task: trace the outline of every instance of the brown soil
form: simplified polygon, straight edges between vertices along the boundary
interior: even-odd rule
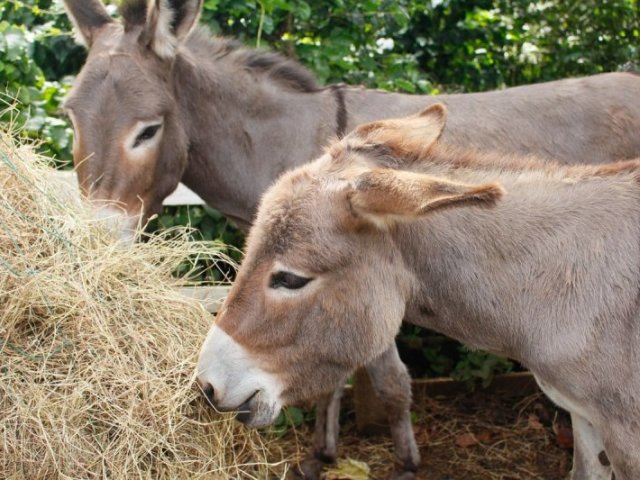
[[[434,480],[526,480],[533,479],[560,480],[566,477],[570,469],[572,441],[568,415],[554,407],[540,392],[525,396],[503,396],[483,391],[451,397],[429,397],[424,394],[416,395],[414,410],[414,429],[422,457],[419,478]],[[364,462],[370,467],[370,479],[382,479],[387,477],[393,466],[393,447],[388,435],[363,436],[356,431],[353,411],[349,408],[348,399],[341,426],[339,457]],[[313,425],[306,425],[290,431],[277,441],[290,458],[299,458],[310,450]]]

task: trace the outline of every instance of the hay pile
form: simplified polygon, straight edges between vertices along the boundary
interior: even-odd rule
[[[187,242],[186,235],[154,239],[125,249],[111,241],[109,230],[92,218],[91,212],[73,195],[63,193],[59,185],[47,183],[45,171],[29,148],[15,144],[6,134],[0,134],[0,479],[98,478],[102,479],[165,478],[264,478],[282,473],[283,466],[266,463],[280,457],[278,451],[268,451],[258,434],[243,429],[237,422],[208,411],[193,384],[196,355],[212,319],[197,303],[186,300],[173,289],[177,283],[169,275],[186,256],[211,254],[211,246]]]

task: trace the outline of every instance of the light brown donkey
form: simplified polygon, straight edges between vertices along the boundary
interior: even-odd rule
[[[296,62],[270,52],[244,48],[233,40],[211,37],[207,30],[196,28],[202,0],[124,0],[121,4],[122,22],[111,19],[99,0],[64,0],[68,10],[90,52],[65,104],[75,129],[74,160],[80,185],[87,196],[106,206],[118,203],[125,215],[123,236],[131,237],[132,227],[160,209],[163,199],[182,181],[206,201],[246,229],[252,222],[260,196],[281,173],[319,155],[331,136],[339,136],[366,121],[410,114],[438,101],[446,103],[450,110],[449,125],[442,138],[450,144],[522,153],[530,153],[567,162],[597,163],[640,156],[640,76],[622,72],[483,93],[433,96],[406,95],[341,85],[321,87],[310,72]],[[387,405],[401,464],[414,469],[418,459],[407,411],[410,400],[409,379],[394,347],[367,367],[375,387]],[[335,459],[338,394],[324,398],[317,417],[316,458]],[[404,393],[385,384],[386,378],[405,379]]]
[[[263,198],[238,278],[203,346],[198,367],[198,379],[211,404],[226,410],[240,410],[239,419],[251,426],[270,424],[283,406],[312,398],[339,384],[350,371],[375,359],[390,347],[403,319],[444,333],[469,345],[512,357],[530,368],[549,397],[571,413],[575,438],[573,479],[603,479],[638,480],[640,469],[640,160],[594,167],[565,167],[531,160],[453,150],[438,143],[445,124],[445,107],[436,104],[415,117],[364,124],[327,151],[320,159],[282,176]]]

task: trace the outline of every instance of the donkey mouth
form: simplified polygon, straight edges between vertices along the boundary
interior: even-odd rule
[[[237,410],[236,419],[244,424],[248,424],[253,416],[254,413],[252,407],[251,403],[258,395],[260,391],[256,390],[247,400],[237,407],[236,412]]]
[[[270,405],[262,401],[260,397],[260,390],[257,390],[241,405],[237,409],[236,419],[244,425],[255,428],[267,426],[272,424],[280,410],[276,411],[275,405]]]

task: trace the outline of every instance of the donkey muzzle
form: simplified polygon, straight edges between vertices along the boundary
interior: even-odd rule
[[[260,400],[260,390],[257,390],[239,406],[233,408],[220,406],[216,400],[215,395],[215,390],[210,383],[200,384],[200,388],[209,406],[219,413],[236,413],[236,420],[249,427],[262,427],[272,423],[276,414],[274,406],[266,404]]]

